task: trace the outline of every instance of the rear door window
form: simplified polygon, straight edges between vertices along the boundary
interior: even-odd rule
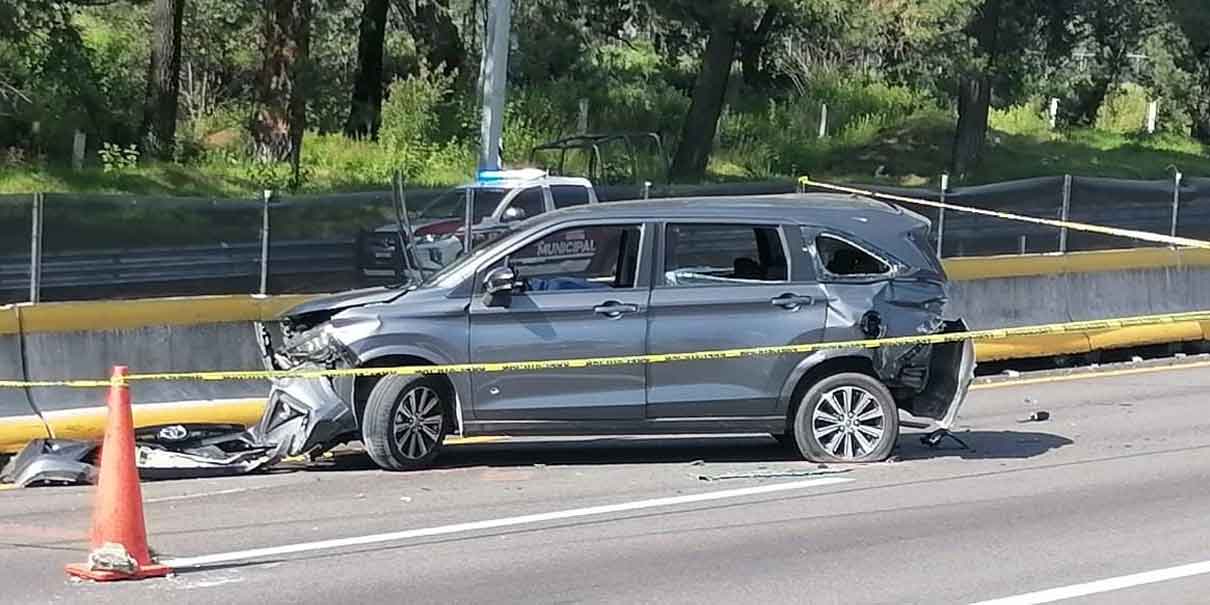
[[[665,231],[663,284],[667,286],[698,286],[781,283],[788,281],[789,269],[781,231],[776,226],[732,224],[669,224]]]

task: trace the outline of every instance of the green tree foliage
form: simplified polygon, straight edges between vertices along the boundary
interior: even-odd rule
[[[1193,75],[1198,84],[1198,93],[1191,103],[1191,112],[1193,116],[1193,135],[1203,142],[1210,143],[1210,11],[1201,0],[1169,0],[1172,17],[1186,39],[1180,54],[1182,66]]]
[[[957,177],[979,173],[994,107],[1034,125],[1044,97],[1061,97],[1066,128],[1103,127],[1133,132],[1139,98],[1161,99],[1161,125],[1178,133],[1186,128],[1210,143],[1210,15],[1202,0],[515,0],[504,140],[506,161],[524,163],[530,145],[576,131],[580,100],[588,100],[590,131],[649,130],[662,134],[674,176],[685,181],[713,177],[735,164],[743,176],[782,174],[859,159],[862,171],[896,170],[884,147],[903,144],[905,123],[928,132],[911,136],[928,147],[930,166],[948,165]],[[167,161],[243,167],[253,157],[310,162],[324,170],[365,169],[368,175],[389,175],[391,163],[402,164],[414,180],[455,173],[478,144],[478,70],[484,39],[486,0],[21,0],[0,3],[0,151],[14,163],[45,154],[52,163],[67,163],[74,130],[87,132],[90,152],[142,142],[141,166]],[[821,107],[829,104],[828,138],[816,139]],[[1149,57],[1145,64],[1125,58],[1138,51]],[[316,142],[315,153],[302,153],[303,140]],[[897,142],[869,150],[880,139]]]

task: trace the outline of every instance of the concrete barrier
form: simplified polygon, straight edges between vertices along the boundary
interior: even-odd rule
[[[6,377],[30,380],[92,379],[107,376],[114,364],[124,364],[141,373],[183,371],[260,369],[262,365],[251,321],[269,318],[308,297],[302,296],[259,297],[245,296],[221,296],[213,297],[41,304],[9,307],[14,320],[0,319],[0,364]],[[104,389],[42,388],[0,390],[0,453],[15,451],[30,439],[40,437],[97,438],[104,427]],[[249,425],[259,419],[268,385],[265,381],[179,382],[149,382],[132,389],[136,427],[176,422],[211,422]]]
[[[4,377],[31,380],[105,377],[113,364],[127,364],[135,372],[261,369],[261,363],[251,321],[269,318],[309,297],[301,296],[228,296],[42,304],[0,308],[0,366]],[[1080,253],[950,259],[944,262],[952,282],[950,315],[965,317],[972,328],[995,328],[1203,309],[1210,305],[1210,251],[1154,248]],[[103,391],[39,387],[31,390],[0,389],[0,453],[12,453],[30,439],[41,437],[98,438],[104,424]],[[132,390],[136,426],[183,422],[217,422],[248,425],[260,418],[267,384],[258,381],[142,383]],[[1099,349],[1208,339],[1210,323],[1185,322],[1160,326],[1101,331],[1087,334],[1042,336],[976,344],[980,361],[1085,353]]]
[[[33,406],[26,389],[0,389],[0,426],[11,427],[0,431],[0,452],[8,452],[21,448],[29,439],[49,437],[46,425]],[[24,377],[24,365],[21,347],[20,320],[17,307],[12,306],[0,307],[0,367],[12,372],[10,376]]]
[[[996,328],[1197,310],[1210,306],[1210,250],[1150,248],[1077,253],[949,259],[945,264],[952,281],[952,315],[966,317],[972,328]],[[1210,335],[1207,326],[1194,321],[1165,325],[1102,331],[1079,335],[1042,336],[981,343],[976,344],[978,358],[983,361],[1082,353],[1103,349],[1204,340]]]

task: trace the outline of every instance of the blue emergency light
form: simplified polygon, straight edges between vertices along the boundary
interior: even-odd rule
[[[480,183],[485,183],[507,181],[531,180],[546,177],[546,172],[542,170],[534,168],[526,169],[502,170],[482,170],[477,173],[477,181]]]

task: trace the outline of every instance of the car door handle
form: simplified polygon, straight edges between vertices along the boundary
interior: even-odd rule
[[[770,300],[771,304],[790,310],[796,309],[802,306],[809,306],[815,303],[814,297],[810,296],[801,296],[793,294],[784,294]]]
[[[639,311],[638,305],[632,304],[626,304],[616,301],[608,301],[592,308],[594,312],[612,319],[616,319],[627,313],[635,313]]]

